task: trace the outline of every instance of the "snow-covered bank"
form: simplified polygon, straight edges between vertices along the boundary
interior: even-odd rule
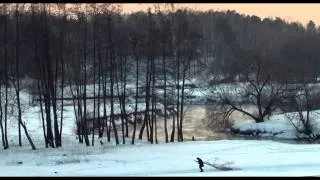
[[[161,144],[153,145],[148,144],[124,145],[115,146],[113,143],[109,145],[107,143],[93,147],[87,147],[69,142],[68,145],[58,149],[49,149],[41,148],[35,151],[18,148],[14,148],[1,152],[0,157],[2,159],[0,163],[0,176],[315,176],[319,175],[320,161],[320,145],[299,145],[287,144],[270,141],[244,140],[222,140],[218,141],[203,141]],[[196,157],[213,162],[217,157],[219,162],[234,161],[233,167],[239,170],[223,171],[217,170],[210,166],[205,165],[204,172],[199,172],[198,165],[194,161]]]
[[[302,129],[302,125],[299,119],[299,115],[295,112],[291,112],[293,113],[288,113],[275,115],[271,116],[264,121],[266,122],[257,123],[253,120],[244,120],[236,123],[232,128],[232,133],[241,132],[238,134],[248,134],[248,135],[253,133],[258,136],[265,137],[271,137],[281,139],[296,139],[298,136],[303,138],[303,134],[299,134],[293,125],[293,124],[298,127]],[[320,134],[320,120],[319,116],[320,114],[320,110],[310,111],[310,125],[311,123],[313,133],[316,135]],[[306,116],[304,111],[303,113],[305,117]]]

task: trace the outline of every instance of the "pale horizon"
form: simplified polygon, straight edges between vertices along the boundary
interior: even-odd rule
[[[211,9],[217,11],[234,10],[240,14],[250,15],[255,15],[261,18],[261,19],[269,17],[272,18],[279,17],[284,20],[288,22],[299,22],[305,26],[310,20],[314,21],[318,27],[320,23],[320,3],[177,3],[178,6],[183,7],[189,7],[196,10],[206,11]],[[147,11],[148,7],[152,7],[153,3],[122,3],[123,11],[127,13],[139,11]]]

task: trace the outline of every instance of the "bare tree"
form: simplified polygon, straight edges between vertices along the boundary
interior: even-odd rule
[[[238,111],[250,117],[258,123],[264,122],[266,116],[270,115],[274,112],[276,108],[278,103],[285,97],[287,85],[285,83],[277,82],[273,80],[271,75],[269,72],[269,67],[268,62],[258,56],[254,56],[254,61],[250,63],[252,64],[247,66],[248,68],[243,75],[246,83],[244,85],[240,86],[233,91],[231,90],[227,90],[228,92],[224,89],[220,89],[220,100],[229,107],[228,114],[229,114],[233,111]],[[245,109],[241,104],[246,103],[255,105],[257,111],[251,112]]]
[[[100,97],[101,93],[101,89],[103,86],[103,84],[101,88],[101,80],[102,80],[104,76],[102,72],[103,68],[102,63],[101,44],[100,38],[98,38],[97,43],[97,55],[99,67],[98,68],[98,75],[97,73],[98,79],[98,97]],[[98,106],[97,110],[98,112],[97,117],[98,115],[99,122],[98,120],[99,134],[99,138],[102,138],[103,136],[105,125],[104,121],[101,119],[100,118],[100,98],[98,98],[97,102]],[[103,81],[102,83],[104,84]],[[105,97],[104,98],[105,100]],[[105,107],[105,104],[104,105]]]
[[[96,24],[97,9],[96,4],[91,4],[92,13],[93,19],[92,35],[93,43],[93,107],[93,119],[96,119],[96,83],[96,30],[97,22]],[[95,128],[96,127],[95,120],[91,122],[93,123],[92,125],[93,129],[92,127],[92,146],[94,146],[94,142]],[[99,103],[98,106],[100,106]],[[99,115],[99,110],[98,113]],[[99,117],[98,120],[99,122]],[[99,100],[99,97],[98,98]]]
[[[111,106],[110,112],[111,111],[110,115],[112,128],[113,128],[113,131],[115,138],[116,143],[118,146],[119,142],[118,135],[114,117],[114,87],[115,73],[113,67],[115,67],[115,54],[114,43],[112,37],[113,37],[112,16],[113,15],[109,14],[107,16],[107,21],[109,29],[108,32],[108,42],[110,50],[108,56],[109,54],[110,65],[111,69],[110,70],[110,95],[111,95],[110,99],[111,103],[110,102]]]
[[[9,67],[8,66],[8,37],[7,39],[8,33],[8,20],[7,9],[7,5],[8,4],[4,3],[1,5],[3,12],[2,10],[3,22],[3,49],[2,47],[3,53],[3,61],[0,62],[1,64],[0,71],[1,77],[3,74],[4,80],[4,81],[0,82],[0,96],[2,97],[2,85],[6,86],[5,87],[5,96],[4,100],[0,99],[1,119],[0,117],[1,123],[1,130],[3,146],[4,149],[8,149],[9,145],[7,135],[7,128],[8,100],[8,87],[9,83],[8,71]],[[2,102],[4,102],[4,111],[3,113]],[[3,79],[1,78],[0,77],[0,81]],[[4,128],[3,125],[3,121],[4,123]]]
[[[176,61],[177,57],[177,50],[176,41],[176,37],[175,16],[175,8],[173,2],[171,5],[171,14],[170,12],[171,18],[171,29],[172,41],[171,41],[173,49],[173,60]],[[175,130],[176,129],[175,122],[176,121],[175,118],[176,118],[174,114],[173,116],[172,127],[171,137],[170,138],[170,142],[174,142]],[[178,108],[176,113],[177,115],[178,117]],[[179,68],[178,71],[176,72],[179,72]],[[178,100],[178,95],[177,98]],[[178,120],[177,121],[178,123]]]
[[[15,66],[16,84],[14,83],[16,91],[17,100],[18,108],[18,126],[19,142],[19,146],[22,146],[21,137],[21,114],[20,95],[20,77],[19,73],[20,73],[19,67],[20,63],[20,34],[19,23],[20,25],[19,18],[19,13],[20,15],[19,8],[19,4],[16,4],[15,14],[16,26],[16,36],[15,41],[16,39],[15,45],[16,43],[15,54],[15,60],[16,58]]]
[[[86,122],[87,114],[87,33],[88,29],[87,24],[87,5],[85,5],[85,10],[83,20],[83,27],[84,31],[83,38],[84,36],[83,43],[83,70],[84,74],[83,81],[83,101],[84,113],[83,126],[85,130],[86,133],[84,133],[84,138],[86,146],[90,146],[90,144],[87,131],[87,120]]]
[[[319,138],[315,131],[315,118],[318,118],[318,114],[312,111],[316,110],[314,109],[319,109],[320,103],[319,95],[320,95],[318,90],[317,92],[317,88],[316,85],[312,85],[305,83],[304,83],[299,87],[298,85],[295,89],[295,95],[290,97],[288,102],[290,106],[294,108],[295,112],[289,113],[286,114],[287,119],[289,120],[295,129],[296,129],[297,133],[296,138],[301,139],[305,138],[309,140],[314,140],[318,138]]]

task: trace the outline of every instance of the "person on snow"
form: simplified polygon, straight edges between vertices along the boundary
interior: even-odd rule
[[[196,162],[199,164],[200,172],[203,172],[204,162],[203,164],[202,158],[201,160],[198,156],[196,159],[198,160]]]

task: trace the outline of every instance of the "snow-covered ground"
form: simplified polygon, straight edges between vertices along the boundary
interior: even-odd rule
[[[259,130],[262,137],[272,137],[276,139],[296,139],[298,135],[299,137],[303,137],[303,134],[298,134],[296,129],[295,128],[292,124],[293,122],[298,128],[302,129],[303,126],[299,120],[299,116],[297,112],[293,112],[291,113],[279,114],[271,116],[268,118],[266,118],[265,122],[259,123],[255,123],[253,119],[240,121],[232,127],[235,129],[238,129],[242,131],[251,130]],[[320,110],[310,111],[310,123],[312,127],[313,132],[315,135],[320,134]],[[303,112],[303,116],[306,117],[306,112]]]
[[[93,147],[87,147],[74,143],[67,143],[64,147],[57,149],[50,149],[40,148],[34,151],[25,148],[17,147],[6,151],[2,151],[0,155],[0,176],[319,176],[320,160],[320,145],[301,145],[287,144],[270,141],[244,140],[220,140],[218,141],[201,141],[150,145],[142,143],[134,145],[120,145],[116,146],[112,144],[97,145]],[[210,166],[204,165],[204,172],[199,172],[198,164],[194,161],[197,156],[206,161],[220,163],[231,161],[234,163],[230,166],[236,170],[226,171],[220,171]]]

